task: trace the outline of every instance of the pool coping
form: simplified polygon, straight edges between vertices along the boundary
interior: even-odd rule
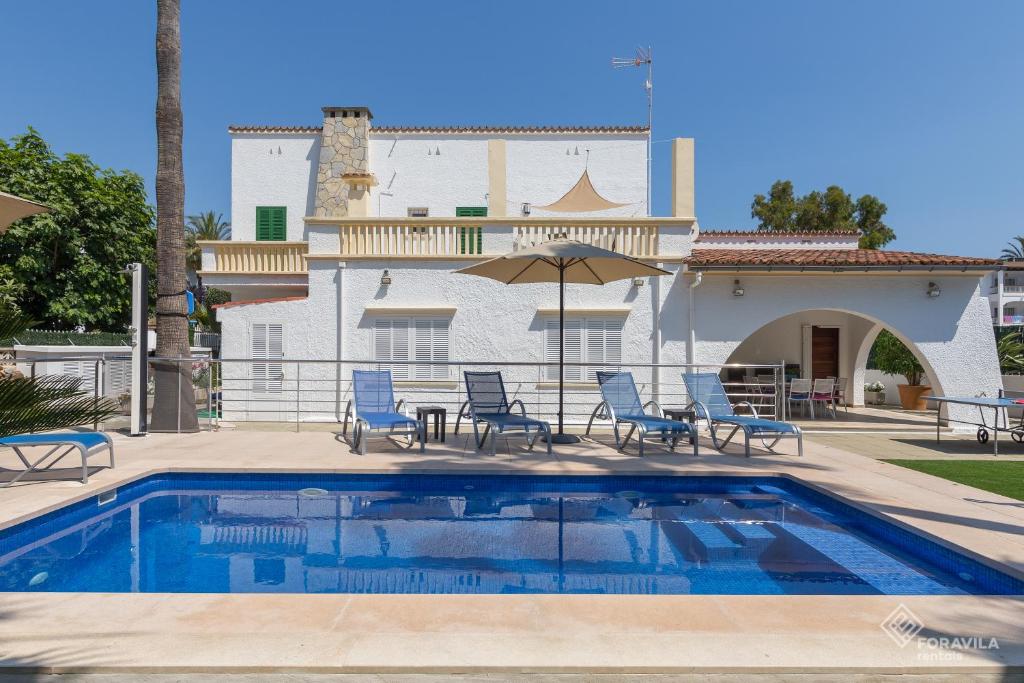
[[[65,673],[163,672],[450,673],[454,672],[637,673],[756,672],[799,673],[983,673],[1024,671],[1024,629],[1019,618],[1024,602],[1020,596],[576,596],[561,595],[479,596],[353,595],[0,593],[0,630],[0,643],[7,637],[16,647],[0,649],[0,672]],[[892,514],[877,502],[908,483],[912,497],[936,493],[935,508],[965,505],[952,499],[953,483],[809,442],[804,463],[790,456],[757,456],[751,460],[708,453],[699,459],[598,455],[601,468],[559,457],[552,462],[533,455],[500,460],[436,460],[416,465],[416,456],[405,454],[338,461],[333,442],[327,448],[330,461],[281,462],[274,447],[299,441],[309,447],[323,447],[315,435],[264,434],[256,439],[273,457],[235,456],[236,465],[211,462],[210,444],[223,448],[213,435],[192,439],[188,457],[174,458],[165,440],[119,444],[141,456],[127,467],[94,476],[89,485],[42,484],[34,505],[8,505],[0,496],[0,529],[155,474],[249,472],[334,474],[583,475],[782,476],[1013,576],[1024,576],[1024,544],[1010,532],[1024,516],[1016,507],[972,510],[988,520],[988,529],[935,519],[921,521]],[[999,637],[1005,645],[999,652],[962,652],[959,662],[925,663],[891,642],[878,625],[901,603],[920,616],[932,631],[954,634],[976,628]],[[495,615],[538,614],[514,629],[495,622]],[[1008,499],[958,485],[961,497],[981,495],[1001,506]],[[297,604],[304,605],[302,618],[296,621]],[[815,476],[801,476],[800,466]]]

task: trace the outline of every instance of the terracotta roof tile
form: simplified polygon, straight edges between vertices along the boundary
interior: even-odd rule
[[[998,260],[911,252],[861,249],[731,249],[695,248],[691,256],[683,260],[692,267],[726,268],[731,266],[797,269],[802,267],[858,269],[912,267],[938,267],[946,269],[969,268],[993,268],[999,265]]]
[[[852,230],[792,231],[723,230],[702,229],[699,236],[748,236],[752,238],[766,237],[771,238],[800,237],[798,238],[829,237],[835,236],[846,237],[859,236],[859,232]]]
[[[229,308],[247,305],[293,301],[306,300],[307,296],[292,296],[288,297],[282,297],[228,302],[213,306],[213,309]]]
[[[543,134],[646,134],[649,129],[645,126],[435,126],[379,126],[370,128],[370,135],[379,134]],[[296,134],[318,134],[323,130],[320,126],[242,125],[229,125],[228,129],[229,133]]]

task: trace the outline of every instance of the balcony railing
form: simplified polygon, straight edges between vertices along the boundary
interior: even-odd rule
[[[391,257],[398,258],[495,256],[509,249],[496,247],[488,237],[498,227],[512,230],[511,249],[530,247],[561,235],[638,258],[658,256],[659,224],[651,219],[557,219],[489,218],[340,218],[336,223],[340,231],[342,255],[357,257]],[[318,222],[334,224],[330,219],[317,219]]]
[[[203,274],[211,272],[230,274],[303,274],[308,272],[304,257],[308,250],[307,242],[239,241],[199,241],[199,246],[205,250],[213,249],[214,267],[212,271],[204,266]]]
[[[306,274],[308,258],[328,258],[337,256],[358,259],[480,259],[534,246],[561,235],[636,258],[650,259],[683,255],[682,241],[693,223],[692,219],[635,217],[617,218],[556,218],[490,217],[470,218],[319,217],[306,219],[307,225],[321,232],[337,230],[337,246],[324,251],[325,240],[315,241],[318,246],[311,255],[308,242],[234,241],[200,241],[204,262],[200,274]]]

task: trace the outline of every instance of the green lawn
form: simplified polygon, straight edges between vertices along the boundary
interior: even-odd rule
[[[884,460],[887,462],[1016,499],[1024,501],[1024,461],[1010,461],[998,462],[974,460]]]

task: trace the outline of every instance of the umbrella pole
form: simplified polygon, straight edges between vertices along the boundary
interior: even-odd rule
[[[558,429],[556,434],[552,436],[552,443],[565,444],[576,443],[580,441],[579,436],[564,434],[564,422],[563,418],[564,406],[564,318],[565,304],[564,300],[565,282],[565,267],[564,260],[559,259],[559,390],[558,413]]]

